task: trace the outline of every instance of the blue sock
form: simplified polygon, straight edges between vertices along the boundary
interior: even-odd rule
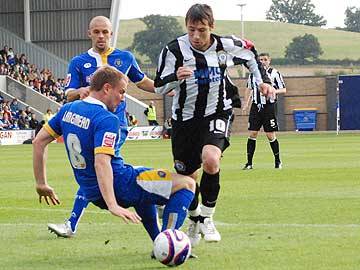
[[[187,215],[188,209],[194,197],[194,193],[192,191],[185,189],[181,189],[170,196],[169,201],[168,201],[164,210],[162,231],[169,229],[179,229],[182,225]]]
[[[78,190],[77,194],[76,194],[72,212],[71,211],[71,216],[69,219],[71,226],[72,231],[75,232],[76,232],[77,226],[79,222],[84,210],[88,205],[89,202],[88,201],[83,194],[82,191]]]
[[[144,204],[144,205],[135,206],[135,209],[138,214],[142,219],[142,223],[144,227],[153,241],[155,240],[156,236],[160,233],[157,220],[157,213],[155,205],[148,205]]]

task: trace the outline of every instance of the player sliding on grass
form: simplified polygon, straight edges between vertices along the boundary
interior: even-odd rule
[[[124,51],[110,47],[110,41],[112,34],[112,26],[110,21],[107,17],[101,16],[97,16],[90,20],[88,34],[92,42],[92,48],[86,52],[73,58],[69,64],[69,68],[66,89],[67,100],[72,101],[78,99],[82,99],[88,96],[90,79],[97,68],[105,65],[109,65],[124,73],[133,82],[141,89],[150,92],[154,92],[154,88],[153,81],[145,76],[145,75],[140,69],[133,55],[129,51]],[[58,224],[48,224],[48,229],[61,237],[71,237],[75,235],[79,222],[84,211],[88,204],[88,201],[81,188],[77,192],[70,217],[64,223]],[[123,163],[121,156],[120,149],[124,142],[127,136],[127,122],[125,114],[126,106],[126,100],[120,103],[115,112],[120,122],[121,136],[115,147],[115,155],[119,164]]]
[[[122,218],[125,222],[142,223],[153,241],[159,233],[155,204],[165,205],[162,230],[180,228],[186,218],[187,210],[194,196],[195,183],[192,178],[160,169],[156,170],[143,167],[136,168],[118,161],[119,157],[115,156],[116,144],[121,139],[120,122],[117,116],[112,113],[124,98],[128,80],[126,76],[114,68],[109,66],[99,68],[92,77],[89,94],[85,99],[65,104],[56,115],[42,128],[33,141],[33,166],[36,183],[36,190],[39,196],[39,201],[45,200],[47,204],[58,205],[60,201],[54,190],[47,184],[46,167],[46,146],[59,136],[63,136],[69,160],[76,180],[88,201],[102,209],[107,209],[114,215]],[[135,208],[137,213],[127,210],[131,205]]]

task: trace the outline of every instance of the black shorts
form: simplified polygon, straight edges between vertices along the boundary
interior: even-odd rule
[[[275,103],[273,103],[263,104],[262,107],[258,106],[257,104],[253,103],[250,110],[248,126],[248,130],[253,131],[259,131],[262,126],[263,126],[265,132],[271,132],[278,131],[278,127],[277,120],[275,114]]]
[[[180,122],[172,120],[172,150],[174,161],[174,167],[179,174],[187,175],[191,174],[201,167],[202,162],[201,157],[203,146],[208,145],[215,145],[223,152],[230,144],[229,140],[231,131],[231,126],[233,118],[232,115],[232,110],[221,113],[215,114],[205,118],[198,120],[191,119],[191,120]]]

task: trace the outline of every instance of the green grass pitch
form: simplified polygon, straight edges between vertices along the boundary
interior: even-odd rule
[[[203,269],[280,270],[284,269],[299,270],[360,269],[360,134],[345,133],[338,136],[332,133],[319,134],[278,134],[284,167],[282,170],[275,170],[271,150],[263,134],[258,138],[253,171],[242,171],[246,156],[246,136],[232,136],[231,147],[225,152],[221,166],[221,190],[215,217],[223,241],[216,244],[201,243],[194,251],[200,258],[196,260],[190,260],[180,269]],[[35,191],[32,170],[32,145],[0,146],[1,159],[0,168],[0,269],[118,269],[162,269],[166,267],[148,257],[153,246],[141,225],[126,225],[119,219],[90,205],[82,218],[76,237],[72,239],[61,239],[48,232],[46,224],[50,222],[61,223],[69,214],[77,187],[65,154],[64,145],[52,144],[49,149],[48,176],[50,185],[55,188],[62,202],[60,206],[52,207],[40,205]],[[170,142],[164,141],[131,141],[126,143],[123,154],[128,163],[147,166],[172,168]]]

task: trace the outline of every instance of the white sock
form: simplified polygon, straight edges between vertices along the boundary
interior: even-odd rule
[[[207,207],[203,205],[201,205],[201,216],[208,217],[212,217],[215,212],[215,207]]]
[[[189,215],[193,217],[199,216],[201,214],[201,210],[200,205],[199,203],[197,207],[195,210],[189,210]]]

